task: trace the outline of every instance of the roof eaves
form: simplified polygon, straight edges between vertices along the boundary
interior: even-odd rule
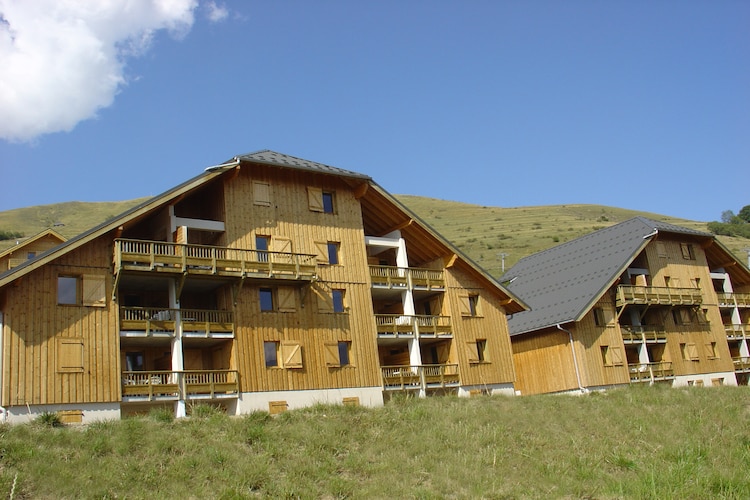
[[[133,219],[158,207],[164,203],[224,173],[226,169],[211,171],[206,171],[138,205],[127,210],[121,214],[92,228],[41,254],[35,258],[28,260],[16,267],[0,275],[0,288],[40,267],[66,253],[71,251]]]

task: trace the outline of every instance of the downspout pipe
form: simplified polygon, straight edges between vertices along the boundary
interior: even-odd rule
[[[7,410],[2,406],[2,393],[3,381],[2,377],[3,371],[3,355],[4,357],[3,344],[4,338],[3,334],[4,330],[3,313],[4,312],[0,311],[0,422],[7,422]]]
[[[564,329],[559,323],[555,326],[560,330],[568,334],[575,371],[578,388],[581,393],[589,392],[583,387],[581,380],[579,368],[575,351],[574,346],[572,333],[568,330]]]

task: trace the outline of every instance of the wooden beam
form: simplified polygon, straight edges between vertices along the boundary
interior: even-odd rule
[[[449,255],[444,257],[444,267],[447,268],[454,266],[458,259],[458,255],[454,253],[454,254]]]
[[[390,227],[381,233],[388,235],[386,234],[389,234],[393,232],[393,231],[400,230],[407,227],[411,226],[414,222],[414,220],[412,219],[407,219],[395,225]]]
[[[369,188],[369,183],[366,182],[361,184],[354,189],[354,193],[355,199],[359,199],[363,197],[365,195]]]

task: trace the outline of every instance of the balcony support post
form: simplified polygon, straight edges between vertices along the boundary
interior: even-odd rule
[[[184,368],[183,343],[182,340],[183,335],[181,317],[181,311],[179,310],[178,285],[176,281],[172,280],[169,287],[169,295],[170,309],[174,310],[175,334],[171,342],[172,358],[172,365],[171,370],[176,373],[177,378],[176,382],[179,388],[179,398],[175,403],[175,418],[181,418],[186,416],[185,392],[184,381],[182,375]]]

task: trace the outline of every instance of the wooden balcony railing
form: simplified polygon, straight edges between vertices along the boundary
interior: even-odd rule
[[[672,378],[674,377],[674,373],[671,362],[653,362],[655,363],[628,364],[631,382],[650,382]]]
[[[202,397],[218,397],[235,396],[239,394],[238,372],[234,370],[190,370],[186,371],[122,371],[122,394],[124,398],[132,398],[139,399],[146,398],[150,401],[156,399],[186,399]]]
[[[666,330],[662,326],[648,325],[633,326],[631,325],[620,325],[623,339],[626,342],[666,342],[667,336]]]
[[[733,357],[734,369],[739,372],[750,371],[750,357]]]
[[[120,330],[126,332],[134,332],[141,333],[147,336],[156,335],[165,335],[174,336],[177,315],[180,314],[183,334],[188,336],[225,337],[232,337],[234,333],[234,316],[232,311],[187,309],[151,308],[120,306]]]
[[[370,266],[370,273],[372,284],[376,286],[385,286],[391,288],[430,289],[443,289],[445,286],[444,274],[442,270],[436,270],[420,268],[406,268],[391,266]]]
[[[413,390],[456,387],[460,384],[457,364],[435,364],[431,365],[421,365],[385,366],[381,368],[384,389],[389,390]]]
[[[725,324],[724,328],[728,339],[742,339],[747,331],[750,331],[750,327],[743,324]]]
[[[619,285],[617,291],[616,305],[619,307],[629,304],[672,305],[698,305],[702,303],[702,297],[701,290],[697,288],[679,288],[626,285]]]
[[[447,316],[413,315],[401,315],[377,314],[375,317],[378,335],[384,337],[414,336],[417,337],[437,337],[441,336],[450,337],[452,331],[451,326],[451,318]]]
[[[115,273],[125,270],[150,271],[242,277],[267,277],[306,280],[314,280],[317,270],[316,255],[293,253],[240,249],[154,241],[115,239],[114,259]]]
[[[737,293],[717,292],[718,300],[720,305],[727,306],[750,307],[750,293]]]

